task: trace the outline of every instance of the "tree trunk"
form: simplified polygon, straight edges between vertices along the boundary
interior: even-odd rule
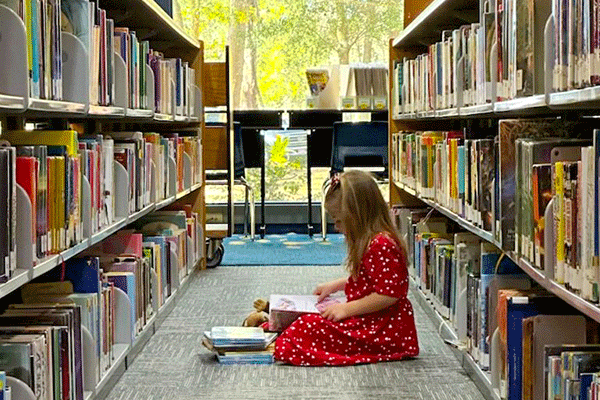
[[[350,48],[345,47],[337,50],[338,54],[339,62],[340,65],[345,65],[349,64],[350,52]]]
[[[369,63],[373,61],[373,45],[372,41],[370,37],[366,36],[364,39],[364,46],[363,50],[362,61],[365,63]]]
[[[247,12],[246,0],[231,0],[231,13],[233,17],[230,20],[229,39],[230,47],[230,65],[232,82],[230,82],[232,103],[233,109],[239,109],[242,97],[242,87],[244,74],[245,54],[245,50],[247,31],[247,24],[237,20],[236,15]]]
[[[259,107],[262,102],[260,99],[260,94],[258,84],[257,69],[256,67],[258,62],[257,57],[257,44],[254,33],[254,26],[255,22],[258,17],[258,2],[255,0],[248,0],[248,6],[253,8],[254,12],[250,17],[247,26],[247,41],[249,57],[248,58],[247,72],[244,77],[244,94],[245,104],[241,105],[246,109],[259,109]]]

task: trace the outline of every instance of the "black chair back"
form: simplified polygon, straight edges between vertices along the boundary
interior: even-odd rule
[[[237,179],[245,177],[245,169],[244,150],[243,145],[241,124],[238,122],[233,122],[234,138],[234,178]]]
[[[356,123],[338,122],[334,123],[333,128],[333,139],[331,163],[331,173],[342,172],[346,166],[353,167],[383,167],[384,171],[381,177],[386,179],[388,167],[388,123],[380,121],[373,121],[371,122],[360,122]]]

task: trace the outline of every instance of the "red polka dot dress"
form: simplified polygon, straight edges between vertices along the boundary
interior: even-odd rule
[[[356,279],[349,278],[345,286],[345,293],[348,301],[359,299],[375,292],[380,294],[400,298],[395,304],[377,312],[348,318],[338,322],[328,321],[319,314],[308,314],[300,317],[276,339],[274,356],[276,360],[296,365],[314,366],[333,365],[348,365],[396,360],[418,356],[419,348],[412,306],[407,298],[408,286],[408,275],[404,251],[386,234],[378,234],[371,242],[362,259],[360,271]]]

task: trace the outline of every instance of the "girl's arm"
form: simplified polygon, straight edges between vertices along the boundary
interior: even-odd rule
[[[340,279],[324,283],[318,285],[313,293],[315,295],[319,295],[318,300],[319,302],[329,295],[339,291],[344,290],[346,282],[347,282],[347,278],[340,278]]]
[[[371,293],[371,294],[356,300],[341,304],[334,304],[328,307],[322,312],[322,316],[326,319],[334,321],[339,321],[349,317],[361,315],[376,312],[384,309],[394,304],[399,299],[396,298],[376,293]]]

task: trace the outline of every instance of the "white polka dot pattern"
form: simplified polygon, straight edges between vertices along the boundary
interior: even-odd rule
[[[320,314],[308,314],[299,318],[277,338],[274,359],[295,365],[313,366],[330,365],[350,365],[383,361],[399,360],[408,357],[414,357],[420,354],[412,306],[407,298],[408,286],[408,277],[405,253],[387,234],[378,234],[372,241],[363,257],[360,272],[356,279],[349,279],[345,287],[345,293],[348,301],[359,299],[375,292],[380,294],[399,298],[395,304],[381,311],[351,318],[338,322],[327,321]]]

